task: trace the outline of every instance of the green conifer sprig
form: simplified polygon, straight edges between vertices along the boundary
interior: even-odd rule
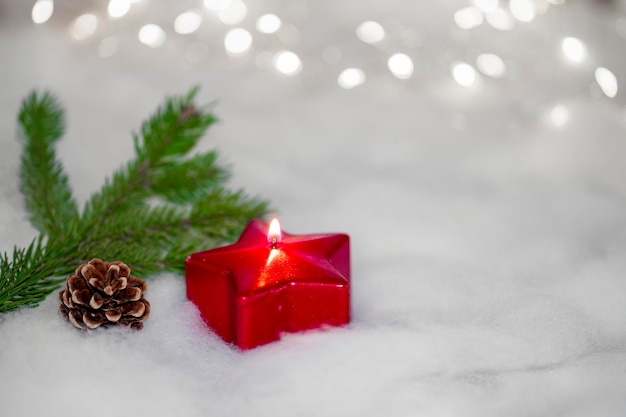
[[[57,278],[72,272],[78,265],[96,257],[127,262],[136,274],[146,275],[165,270],[183,272],[185,257],[193,252],[209,248],[234,240],[249,219],[263,215],[267,210],[267,202],[247,196],[242,190],[230,191],[224,185],[229,173],[217,164],[217,151],[210,151],[188,156],[205,132],[217,120],[209,109],[194,106],[197,91],[195,87],[186,96],[169,98],[141,127],[140,133],[133,135],[136,156],[106,180],[100,191],[92,195],[79,215],[67,178],[55,154],[54,145],[64,131],[63,110],[51,93],[30,93],[24,101],[18,117],[24,149],[20,169],[21,186],[30,220],[41,234],[28,248],[0,255],[0,313],[24,306],[35,306],[57,287],[64,278]]]
[[[47,259],[41,236],[26,248],[22,249],[15,248],[11,257],[6,253],[0,255],[0,312],[9,311],[24,306],[32,306],[36,304],[32,300],[42,300],[52,291],[57,288],[62,279],[50,278],[57,273],[61,260],[57,258]]]
[[[30,222],[37,230],[53,239],[65,236],[78,214],[77,206],[73,199],[67,176],[63,172],[61,164],[55,157],[54,145],[61,137],[64,131],[63,111],[54,97],[50,93],[45,93],[40,97],[32,93],[23,101],[18,117],[21,128],[20,138],[24,145],[21,161],[20,174],[21,184],[20,189],[24,196]]]

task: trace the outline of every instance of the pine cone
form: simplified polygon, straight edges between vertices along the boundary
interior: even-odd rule
[[[143,280],[130,276],[130,268],[125,264],[118,261],[109,263],[95,258],[85,264],[80,265],[73,275],[69,276],[65,284],[65,289],[59,292],[61,315],[76,327],[82,329],[94,329],[102,325],[120,324],[137,329],[141,329],[150,312],[150,303],[142,296],[147,287]]]

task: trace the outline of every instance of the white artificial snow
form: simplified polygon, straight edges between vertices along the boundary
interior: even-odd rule
[[[15,118],[21,100],[32,87],[49,88],[57,93],[67,111],[68,132],[57,148],[81,205],[133,151],[130,135],[168,94],[185,93],[191,85],[201,84],[200,102],[214,101],[220,121],[201,143],[203,149],[216,147],[233,174],[231,185],[270,199],[288,233],[346,232],[352,237],[352,323],[348,326],[285,336],[281,341],[243,353],[229,347],[204,327],[193,305],[186,300],[184,278],[170,273],[149,277],[146,296],[153,308],[141,333],[113,329],[81,334],[58,316],[56,292],[39,307],[0,315],[0,415],[5,416],[303,416],[622,416],[626,414],[626,147],[624,117],[619,104],[593,96],[568,67],[551,65],[573,84],[570,93],[562,93],[563,85],[537,85],[521,80],[504,88],[486,81],[481,92],[466,91],[451,79],[446,65],[425,89],[382,73],[346,91],[329,79],[307,79],[305,62],[301,79],[285,77],[219,56],[214,66],[194,67],[163,52],[128,44],[136,52],[105,59],[97,57],[97,44],[71,42],[62,24],[32,25],[28,4],[4,4],[0,14],[1,90],[0,107],[0,251],[26,245],[37,235],[28,222],[18,184],[20,145],[15,139]],[[434,4],[414,7],[433,11],[432,22],[424,22],[424,33],[446,32],[456,9]],[[528,47],[509,51],[507,70],[516,68],[512,61],[532,61],[533,33],[523,32],[517,42]],[[568,122],[556,127],[542,118],[557,101],[568,108]],[[598,41],[592,25],[586,34],[594,53],[615,57],[621,49]],[[350,9],[324,2],[325,13],[309,13],[316,19],[350,14]],[[439,63],[415,60],[417,75],[427,79]],[[573,23],[586,20],[583,10],[568,9]],[[362,21],[388,13],[374,8]],[[549,32],[553,27],[537,18],[536,27]],[[392,3],[399,14],[403,4]]]

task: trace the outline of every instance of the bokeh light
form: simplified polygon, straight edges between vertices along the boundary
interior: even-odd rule
[[[617,79],[613,72],[606,68],[602,67],[598,67],[595,71],[595,79],[598,84],[603,92],[606,96],[612,98],[616,96],[618,91],[618,84]]]
[[[570,112],[566,106],[561,104],[557,104],[550,110],[548,116],[549,120],[553,126],[557,127],[561,127],[565,125],[569,120],[570,116]]]
[[[131,0],[110,0],[108,4],[107,11],[109,17],[114,18],[120,18],[126,15],[129,11],[131,7]]]
[[[499,0],[472,0],[471,3],[483,12],[488,13],[495,11],[498,8],[499,4]]]
[[[357,26],[356,32],[357,36],[365,43],[374,44],[381,42],[385,36],[385,31],[383,27],[378,22],[372,21],[366,21]]]
[[[494,78],[501,78],[505,75],[506,71],[506,67],[504,62],[498,55],[490,53],[484,53],[477,56],[476,64],[479,70],[484,74],[490,76]]]
[[[53,0],[38,0],[34,5],[31,13],[33,22],[37,24],[44,23],[50,19],[53,13],[54,9],[54,5]]]
[[[203,3],[206,8],[210,10],[217,11],[223,10],[227,8],[231,1],[232,0],[204,0]]]
[[[77,40],[82,40],[90,37],[96,32],[98,25],[98,20],[96,16],[92,14],[83,14],[74,20],[70,28],[70,33],[73,38]]]
[[[166,39],[166,34],[164,30],[159,26],[155,24],[146,24],[139,30],[138,37],[139,41],[145,45],[153,48],[157,48],[161,46],[165,43]]]
[[[474,27],[478,26],[483,23],[484,18],[481,10],[475,7],[467,7],[457,11],[454,15],[454,20],[458,27],[465,29],[470,29]]]
[[[406,79],[410,78],[414,71],[414,65],[412,59],[407,55],[403,53],[396,53],[389,58],[387,63],[389,69],[393,75],[400,79]]]
[[[341,72],[338,78],[338,82],[339,86],[345,89],[350,89],[360,85],[364,83],[366,78],[365,74],[362,69],[356,68],[347,68]]]
[[[174,23],[174,29],[177,33],[185,35],[186,34],[190,34],[198,30],[202,22],[202,16],[198,13],[194,11],[188,11],[184,12],[177,16]]]
[[[297,75],[302,69],[302,62],[298,55],[291,51],[282,50],[276,53],[273,60],[274,66],[280,73],[291,76]]]
[[[269,34],[277,32],[281,28],[282,23],[281,19],[277,16],[273,14],[264,14],[257,19],[256,24],[256,28],[259,32]]]
[[[585,46],[581,40],[577,38],[573,37],[565,37],[562,42],[562,50],[566,58],[571,61],[575,63],[581,63],[585,58],[586,54],[586,50]]]
[[[518,20],[522,22],[531,22],[535,18],[536,14],[536,10],[534,5],[531,0],[510,0],[509,4],[509,8],[513,16]]]
[[[506,10],[502,8],[499,8],[494,11],[486,14],[485,18],[490,25],[496,29],[504,31],[512,30],[515,26],[515,20],[511,14]]]
[[[231,25],[235,25],[241,23],[246,17],[248,11],[246,5],[242,1],[238,0],[231,0],[224,9],[219,10],[218,17],[221,22],[225,24]]]
[[[459,85],[466,87],[471,87],[475,83],[477,78],[477,74],[474,68],[470,65],[464,62],[457,62],[452,65],[451,70],[453,78]]]
[[[252,35],[246,30],[241,28],[233,29],[227,33],[224,39],[224,45],[225,49],[228,54],[233,56],[245,54],[250,48],[253,40]]]

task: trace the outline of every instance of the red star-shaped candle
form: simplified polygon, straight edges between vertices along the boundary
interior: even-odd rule
[[[345,234],[292,235],[281,232],[279,223],[274,219],[269,228],[261,220],[254,220],[249,223],[238,241],[231,245],[190,255],[186,261],[187,296],[198,308],[204,320],[220,337],[242,349],[248,349],[277,340],[282,332],[294,332],[321,327],[325,325],[340,326],[348,323],[350,319],[350,267],[349,236]]]

